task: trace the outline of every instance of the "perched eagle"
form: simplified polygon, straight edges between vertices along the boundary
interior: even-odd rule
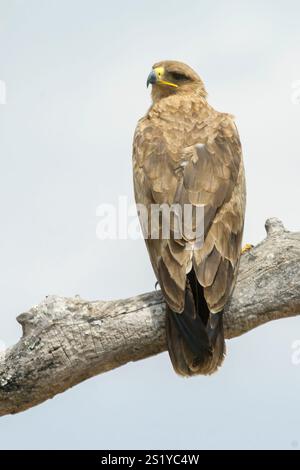
[[[164,61],[154,65],[148,78],[147,85],[152,84],[152,104],[146,115],[138,122],[133,145],[133,165],[135,196],[138,206],[143,205],[150,216],[151,206],[165,204],[182,206],[203,207],[203,242],[200,246],[191,238],[185,236],[175,237],[171,230],[171,237],[146,237],[146,242],[153,268],[167,305],[167,323],[166,327],[168,348],[173,367],[178,374],[185,376],[214,373],[222,363],[225,353],[223,322],[223,309],[234,288],[239,263],[244,222],[245,202],[245,181],[241,145],[238,132],[232,116],[215,110],[207,103],[207,94],[203,82],[196,72],[183,63],[175,61]]]

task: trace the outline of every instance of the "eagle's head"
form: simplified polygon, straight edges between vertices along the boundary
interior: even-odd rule
[[[151,83],[152,87],[152,96],[154,103],[160,99],[173,94],[190,93],[196,92],[201,96],[205,98],[207,95],[204,84],[200,77],[192,68],[185,64],[177,61],[164,61],[154,64],[147,80],[147,88]]]

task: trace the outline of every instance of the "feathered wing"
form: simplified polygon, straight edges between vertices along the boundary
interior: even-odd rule
[[[191,251],[187,246],[192,240],[180,239],[147,239],[146,243],[154,270],[171,313],[168,317],[167,331],[169,340],[169,351],[175,370],[182,375],[191,375],[195,373],[212,373],[221,362],[224,352],[224,344],[221,314],[215,318],[210,314],[221,312],[233,289],[236,277],[240,254],[244,221],[245,199],[244,173],[240,140],[234,123],[228,115],[213,113],[196,128],[192,137],[193,145],[186,145],[182,150],[176,149],[176,129],[172,128],[173,140],[169,130],[165,131],[148,120],[142,120],[137,128],[134,145],[134,179],[136,200],[150,208],[150,204],[178,204],[183,208],[186,203],[195,207],[204,205],[204,245]],[[199,342],[195,341],[198,334]]]

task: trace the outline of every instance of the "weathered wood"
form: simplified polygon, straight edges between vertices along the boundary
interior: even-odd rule
[[[165,305],[160,293],[153,292],[129,299],[108,302],[100,301],[90,302],[77,298],[48,297],[40,304],[18,317],[18,321],[23,327],[23,336],[17,344],[0,355],[0,416],[19,412],[34,406],[97,374],[102,373],[132,361],[140,360],[159,353],[166,349],[165,332]],[[237,285],[231,300],[226,309],[225,320],[225,338],[233,338],[271,320],[294,316],[300,313],[300,233],[291,233],[285,230],[281,222],[276,219],[269,219],[266,224],[267,238],[252,250],[242,256]]]

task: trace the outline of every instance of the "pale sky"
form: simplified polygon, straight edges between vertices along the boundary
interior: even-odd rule
[[[143,241],[121,240],[101,241],[96,238],[97,208],[101,203],[115,203],[121,194],[133,201],[131,159],[132,138],[137,120],[146,112],[151,100],[145,82],[153,63],[165,59],[182,60],[196,69],[205,81],[210,103],[218,109],[235,115],[243,143],[248,189],[245,241],[255,244],[265,236],[264,225],[266,218],[276,216],[282,219],[288,229],[299,231],[299,186],[300,60],[300,5],[298,1],[248,1],[168,0],[162,1],[124,0],[0,0],[0,80],[6,84],[6,104],[0,104],[0,210],[2,221],[0,233],[1,258],[0,281],[0,344],[14,345],[21,333],[15,317],[51,294],[70,296],[78,294],[87,299],[118,299],[153,290],[155,281]],[[292,343],[300,338],[300,319],[295,318],[272,323],[228,343],[228,356],[221,371],[213,377],[184,380],[173,373],[167,354],[129,365],[90,380],[25,413],[0,419],[0,448],[109,448],[207,449],[224,448],[300,448],[300,367],[292,364]]]

